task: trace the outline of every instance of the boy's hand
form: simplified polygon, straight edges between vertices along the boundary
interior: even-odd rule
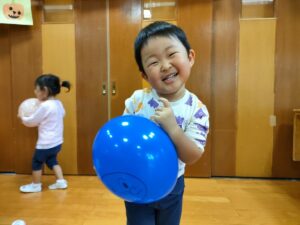
[[[162,107],[158,107],[155,111],[155,113],[152,117],[151,115],[151,120],[161,125],[168,134],[169,134],[173,132],[179,128],[179,127],[177,124],[176,119],[174,115],[173,111],[168,100],[164,98],[160,98],[159,100],[163,103],[163,106]]]

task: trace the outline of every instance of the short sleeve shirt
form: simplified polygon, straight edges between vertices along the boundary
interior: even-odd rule
[[[209,114],[207,109],[205,105],[199,100],[197,96],[187,90],[186,89],[184,96],[180,99],[174,102],[170,102],[171,107],[175,116],[177,123],[183,130],[186,135],[194,141],[199,148],[199,151],[203,152],[204,150],[209,129]],[[159,97],[154,89],[147,89],[139,90],[135,91],[130,98],[125,101],[125,108],[124,115],[128,115],[128,114],[141,116],[146,118],[150,118],[155,113],[155,109],[163,105],[159,100]],[[180,159],[178,160],[179,166],[178,177],[184,174],[185,164]]]

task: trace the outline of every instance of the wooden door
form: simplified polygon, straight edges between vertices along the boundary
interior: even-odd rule
[[[191,75],[187,84],[187,89],[196,94],[199,98],[208,108],[209,112],[211,112],[211,104],[210,100],[211,92],[211,59],[212,37],[212,0],[178,0],[178,24],[185,31],[191,46],[195,50],[196,54],[195,64],[194,64]],[[202,157],[197,163],[191,166],[187,166],[186,176],[193,177],[211,177],[211,152],[210,135],[209,135],[204,155]]]
[[[123,114],[125,98],[130,97],[134,90],[141,89],[142,87],[142,79],[134,58],[134,41],[141,27],[141,0],[115,0],[113,1],[109,1],[109,36],[110,58],[110,71],[109,75],[110,83],[110,117],[112,118]]]
[[[32,13],[36,16],[36,25],[32,27],[23,26],[11,28],[11,48],[12,70],[12,112],[14,128],[15,150],[14,154],[15,156],[15,173],[31,173],[31,166],[32,156],[34,151],[37,138],[37,129],[25,127],[16,116],[19,104],[26,98],[35,97],[34,92],[34,82],[37,76],[42,73],[42,62],[41,39],[41,33],[40,20],[39,22],[40,15],[38,11]]]
[[[236,157],[236,176],[257,177],[271,177],[273,144],[273,129],[274,123],[272,124],[270,119],[274,112],[274,90],[275,46],[275,19],[265,18],[258,18],[254,19],[240,19],[240,34],[238,80],[237,128]]]
[[[99,129],[109,118],[108,112],[107,73],[107,19],[107,11],[106,1],[92,0],[77,0],[75,3],[75,30],[76,68],[77,110],[77,134],[78,174],[94,174],[92,159],[92,147],[94,138]]]
[[[13,114],[12,109],[11,92],[12,94],[11,85],[11,67],[10,48],[10,44],[9,25],[2,25],[0,28],[0,63],[0,72],[1,76],[0,89],[0,125],[1,123],[0,130],[1,156],[0,159],[0,172],[14,172],[15,166],[13,159],[14,154],[13,135],[13,122],[12,118]]]
[[[119,0],[111,1],[104,1],[92,0],[88,1],[78,0],[76,3],[76,44],[77,78],[77,96],[78,160],[78,170],[79,174],[93,174],[92,157],[92,146],[94,137],[103,124],[111,118],[122,115],[124,108],[124,100],[129,97],[135,89],[141,88],[142,84],[138,70],[134,60],[133,47],[134,40],[141,26],[140,19],[141,12],[140,1],[136,0],[131,0],[123,1]]]
[[[0,85],[1,95],[1,129],[1,137],[2,154],[0,162],[0,172],[31,173],[31,161],[34,150],[37,137],[37,132],[35,128],[30,128],[23,126],[17,117],[17,112],[19,104],[26,98],[34,97],[34,80],[42,71],[41,36],[41,11],[40,6],[36,5],[32,7],[34,26],[1,25],[0,32],[0,43],[1,47],[0,52],[0,68],[1,80]]]
[[[277,25],[276,36],[276,65],[275,72],[275,107],[274,111],[277,118],[277,125],[274,129],[274,146],[272,172],[273,177],[279,177],[300,178],[300,162],[292,160],[293,145],[293,109],[297,109],[300,108],[300,63],[299,65],[300,49],[299,39],[300,31],[300,18],[299,14],[300,6],[300,1],[288,0],[278,0],[276,3]]]
[[[50,72],[59,76],[61,81],[66,80],[71,83],[71,91],[67,93],[64,88],[61,89],[61,93],[56,97],[62,102],[66,112],[64,119],[64,134],[63,136],[64,140],[61,151],[58,156],[59,163],[62,167],[65,174],[77,174],[78,169],[77,166],[77,122],[76,99],[77,90],[76,89],[76,71],[75,48],[75,27],[73,23],[67,24],[62,20],[60,24],[54,23],[44,23],[42,26],[42,41],[43,73],[48,73]],[[44,171],[47,174],[54,173],[46,167]]]
[[[236,63],[238,59],[237,53],[238,45],[239,19],[241,5],[239,0],[233,0],[231,1],[213,1],[213,34],[212,39],[213,43],[211,69],[212,67],[211,76],[212,76],[211,83],[212,92],[211,103],[211,128],[210,135],[211,139],[212,167],[212,176],[235,176],[236,148],[236,129],[237,87],[237,68]]]

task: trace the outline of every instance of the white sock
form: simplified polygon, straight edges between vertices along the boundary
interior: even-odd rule
[[[57,179],[57,182],[60,183],[65,183],[67,181],[64,179]]]

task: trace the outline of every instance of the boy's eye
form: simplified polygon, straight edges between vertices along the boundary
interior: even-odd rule
[[[169,57],[175,56],[174,55],[178,52],[173,52],[169,54]]]
[[[158,61],[154,61],[150,63],[149,63],[148,67],[155,65],[159,62]]]

